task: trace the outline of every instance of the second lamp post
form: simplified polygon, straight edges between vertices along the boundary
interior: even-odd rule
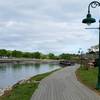
[[[100,7],[100,2],[96,1],[94,1],[90,3],[88,7],[88,13],[85,19],[83,19],[82,23],[88,24],[89,25],[95,22],[97,21],[93,18],[92,17],[90,11],[90,7],[94,8],[99,7]],[[98,29],[99,31],[99,59],[98,72],[98,80],[96,88],[99,89],[100,89],[100,18],[99,20],[99,27],[97,28],[89,28],[92,29]]]

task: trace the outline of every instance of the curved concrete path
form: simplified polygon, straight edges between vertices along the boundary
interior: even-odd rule
[[[32,100],[100,100],[100,96],[98,95],[94,92],[83,85],[79,82],[77,80],[75,74],[76,69],[79,68],[79,65],[77,65],[73,66],[67,67],[56,72],[55,72],[46,78],[41,81],[39,86],[35,93],[33,95],[31,99]]]

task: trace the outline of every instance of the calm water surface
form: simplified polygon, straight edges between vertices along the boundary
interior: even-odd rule
[[[35,75],[43,73],[54,70],[58,68],[60,68],[60,66],[59,65],[47,64],[23,64],[25,65],[19,64],[0,64],[0,89],[5,88],[9,86],[11,86],[17,82],[23,79],[34,76]]]

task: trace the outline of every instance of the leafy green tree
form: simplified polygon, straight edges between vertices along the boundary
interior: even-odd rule
[[[49,59],[56,59],[56,57],[53,53],[49,53],[48,56]]]
[[[67,54],[63,53],[60,55],[59,54],[59,58],[62,59],[70,60],[71,58],[71,54]]]
[[[12,57],[21,58],[23,55],[24,54],[20,51],[15,50],[13,51],[12,52]]]
[[[23,52],[15,50],[13,51],[2,49],[0,49],[0,57],[3,58],[1,57],[6,57],[10,58],[11,57],[22,58],[22,57],[26,58],[30,58],[41,59],[57,59],[55,60],[64,59],[69,60],[78,59],[79,58],[78,55],[73,54],[69,54],[63,53],[57,56],[55,54],[51,53],[47,54],[48,55],[44,54],[43,54],[39,52]]]
[[[8,58],[12,57],[12,51],[8,50],[7,51],[7,56]]]
[[[0,49],[0,56],[2,57],[7,56],[7,50],[3,49]]]
[[[24,58],[32,58],[33,55],[32,54],[34,53],[24,52],[23,55]]]
[[[38,59],[42,58],[41,57],[41,53],[39,52],[34,52],[33,54],[33,58]]]
[[[41,59],[47,59],[49,57],[47,55],[43,54],[41,54]]]

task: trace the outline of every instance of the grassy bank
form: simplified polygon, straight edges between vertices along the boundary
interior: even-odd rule
[[[52,72],[50,72],[38,75],[33,77],[27,81],[21,84],[18,84],[18,83],[15,85],[14,85],[12,90],[10,91],[6,91],[4,95],[0,97],[0,100],[30,100],[31,97],[34,92],[37,88],[39,84],[39,80],[40,81],[47,76],[54,72],[53,70]],[[56,71],[59,69],[55,70]]]
[[[96,68],[91,69],[87,70],[82,68],[79,68],[76,72],[77,77],[79,81],[80,81],[91,89],[99,93],[100,93],[100,90],[97,91],[96,89],[97,79],[98,73],[98,69]]]

